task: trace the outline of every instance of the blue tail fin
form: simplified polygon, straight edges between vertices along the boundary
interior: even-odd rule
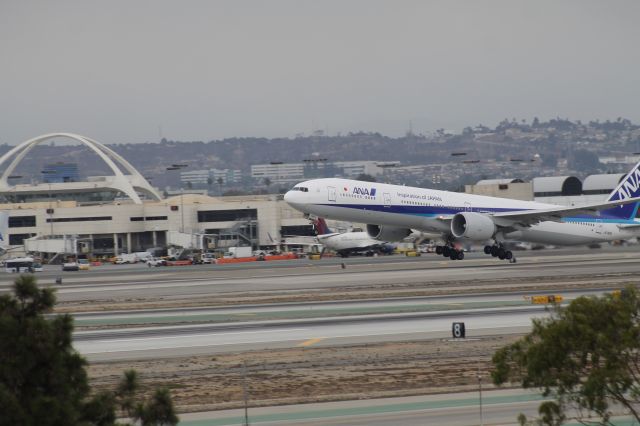
[[[314,221],[314,225],[316,232],[317,235],[322,235],[332,233],[332,232],[328,227],[324,219],[325,218],[318,218]]]
[[[620,182],[610,195],[607,201],[625,200],[626,199],[640,197],[640,162],[634,166],[634,167]],[[601,214],[605,216],[610,216],[623,219],[633,219],[637,212],[639,203],[633,203],[601,211]]]

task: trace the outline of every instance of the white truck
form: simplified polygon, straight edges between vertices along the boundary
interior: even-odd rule
[[[241,258],[252,257],[253,255],[252,247],[248,246],[244,247],[229,247],[227,252],[224,254],[224,258]]]
[[[126,263],[132,264],[136,263],[140,260],[139,259],[136,253],[122,253],[115,258],[115,264],[128,264]]]

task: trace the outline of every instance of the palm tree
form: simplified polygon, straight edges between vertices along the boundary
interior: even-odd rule
[[[207,184],[209,188],[208,192],[209,194],[211,190],[211,186],[213,182],[213,179],[210,177],[208,177],[207,180]]]
[[[222,177],[218,177],[216,181],[219,187],[219,195],[222,195],[222,186],[224,183],[224,179]]]

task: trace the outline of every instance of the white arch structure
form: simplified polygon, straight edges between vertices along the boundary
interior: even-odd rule
[[[102,144],[87,137],[70,133],[52,133],[39,136],[21,143],[0,157],[0,167],[10,159],[15,156],[0,177],[0,193],[11,192],[14,188],[9,184],[8,179],[16,167],[35,146],[55,138],[64,137],[80,142],[96,153],[109,167],[115,175],[104,186],[105,188],[120,191],[128,196],[136,204],[142,203],[137,191],[141,192],[155,200],[161,200],[160,196],[157,192],[149,183],[129,162],[109,148]],[[124,174],[121,167],[130,174]]]

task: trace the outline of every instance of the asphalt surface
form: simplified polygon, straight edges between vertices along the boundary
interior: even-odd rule
[[[81,329],[74,334],[74,346],[92,361],[144,359],[304,346],[321,346],[430,339],[451,339],[452,322],[465,322],[468,339],[455,340],[459,345],[499,334],[522,333],[529,330],[532,318],[550,315],[548,307],[529,304],[523,297],[538,293],[524,291],[351,301],[261,304],[227,307],[168,308],[105,312],[88,312],[75,315],[79,326],[99,329]],[[518,263],[512,264],[477,253],[469,253],[465,261],[450,261],[434,255],[411,258],[396,256],[389,257],[258,262],[239,265],[202,265],[181,267],[149,268],[143,265],[107,265],[87,271],[61,273],[56,267],[37,274],[40,284],[57,288],[58,301],[73,303],[120,300],[175,300],[246,294],[270,294],[274,292],[304,294],[332,289],[439,283],[461,285],[471,289],[477,279],[485,280],[481,286],[498,290],[507,283],[539,278],[558,286],[553,294],[562,294],[567,300],[585,294],[599,294],[610,289],[607,277],[619,277],[631,281],[640,275],[640,247],[588,249],[518,253]],[[398,406],[379,410],[337,411],[331,408],[315,417],[258,417],[254,423],[265,424],[336,425],[408,425],[429,424],[457,425],[478,424],[479,415],[475,403],[468,402],[459,404]],[[502,403],[499,398],[487,405],[485,423],[514,423],[514,414],[522,411],[534,413],[539,400],[510,400]],[[567,278],[588,280],[603,276],[602,285],[590,291],[570,290],[563,284]],[[185,425],[238,424],[237,420],[222,419],[216,414],[216,421],[186,417]],[[8,292],[16,274],[1,273],[0,292]],[[62,277],[63,285],[54,285],[56,277]]]
[[[49,270],[36,275],[42,285],[56,287],[59,302],[107,301],[115,299],[179,299],[240,293],[320,291],[324,289],[380,285],[459,282],[477,279],[496,280],[547,277],[560,281],[564,277],[578,275],[595,276],[609,274],[640,274],[640,254],[637,246],[615,250],[564,250],[544,252],[523,252],[515,265],[478,253],[469,253],[465,261],[450,261],[431,253],[418,258],[395,256],[372,258],[326,259],[317,261],[301,260],[270,262],[256,262],[239,265],[200,265],[177,267],[148,268],[143,265],[105,265],[88,271],[68,272]],[[1,273],[0,278],[0,293],[9,290],[15,274]],[[55,278],[62,277],[63,285],[55,285]]]

